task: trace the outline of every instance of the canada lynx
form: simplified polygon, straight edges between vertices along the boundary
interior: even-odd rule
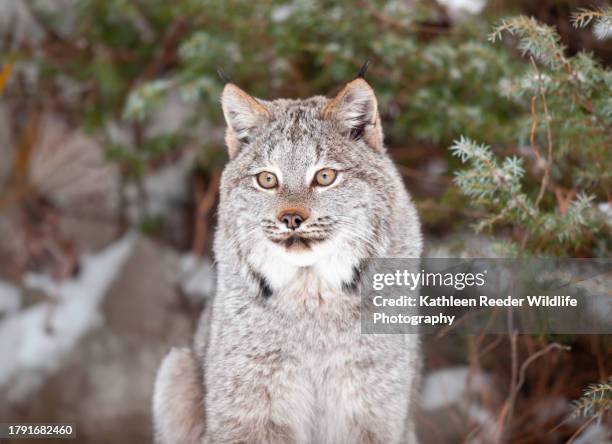
[[[348,83],[333,99],[317,96],[302,100],[260,101],[228,82],[222,94],[222,107],[227,124],[226,139],[230,160],[222,174],[218,224],[214,247],[218,270],[218,290],[210,311],[204,314],[192,349],[173,350],[164,360],[157,377],[153,407],[156,439],[161,443],[336,443],[416,443],[412,415],[414,408],[413,390],[420,367],[419,338],[415,335],[368,335],[360,333],[360,291],[363,260],[372,257],[420,257],[422,243],[417,213],[383,144],[383,135],[374,92],[361,76]]]

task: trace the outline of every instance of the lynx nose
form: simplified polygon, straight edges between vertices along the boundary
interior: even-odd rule
[[[306,215],[295,212],[283,212],[279,217],[279,221],[285,224],[286,227],[290,229],[295,230],[300,227],[301,224],[307,219]]]

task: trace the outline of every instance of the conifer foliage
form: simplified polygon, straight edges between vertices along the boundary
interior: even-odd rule
[[[513,226],[516,231],[514,248],[521,246],[535,253],[563,255],[606,255],[610,247],[612,184],[612,171],[610,167],[612,144],[612,72],[599,64],[592,55],[584,52],[568,57],[555,29],[528,17],[521,16],[502,20],[489,36],[492,43],[503,41],[519,49],[530,63],[523,74],[503,80],[506,97],[530,110],[518,119],[517,136],[514,146],[493,140],[489,146],[465,137],[460,138],[449,148],[468,168],[455,173],[455,184],[488,214],[475,225],[477,230],[499,225]],[[597,35],[602,38],[609,35],[610,10],[582,11],[575,16],[574,24],[582,26],[594,21]]]
[[[437,224],[445,230],[462,228],[463,221],[475,220],[477,230],[494,229],[498,239],[506,239],[515,251],[574,256],[605,256],[609,254],[612,205],[612,94],[612,73],[598,57],[587,52],[569,53],[555,28],[526,15],[502,19],[486,39],[492,23],[507,14],[510,7],[489,5],[475,13],[455,17],[436,2],[365,1],[358,8],[351,2],[302,1],[271,1],[267,2],[200,0],[160,1],[80,0],[67,10],[42,1],[22,2],[40,26],[41,39],[21,44],[10,32],[0,42],[4,72],[15,71],[2,99],[18,104],[27,99],[31,109],[50,103],[74,125],[83,127],[101,141],[108,161],[119,166],[124,189],[133,184],[145,191],[144,181],[156,169],[179,158],[188,147],[199,152],[192,169],[214,178],[223,164],[223,126],[218,100],[224,82],[216,74],[221,66],[235,83],[259,98],[304,97],[316,94],[330,94],[354,75],[365,60],[371,60],[367,79],[376,91],[388,146],[403,171],[421,173],[433,159],[443,164],[443,175],[455,176],[455,184],[447,188],[448,177],[430,179],[443,184],[435,195],[414,193],[426,231]],[[612,7],[586,10],[577,8],[570,21],[603,40],[612,41]],[[158,117],[173,101],[173,119]]]

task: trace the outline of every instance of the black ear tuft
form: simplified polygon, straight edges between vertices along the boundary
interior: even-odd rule
[[[355,79],[360,78],[361,78],[365,79],[365,75],[371,61],[367,60],[366,61],[359,70],[355,78]]]
[[[231,80],[229,76],[221,67],[217,68],[217,72],[219,76],[224,83],[225,84],[231,83]]]
[[[351,140],[355,140],[356,141],[362,139],[364,132],[365,128],[365,124],[361,126],[357,127],[350,130],[348,135]]]

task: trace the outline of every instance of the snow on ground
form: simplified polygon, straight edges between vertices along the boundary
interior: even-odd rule
[[[0,354],[3,358],[0,362],[0,387],[9,401],[19,401],[43,384],[46,376],[59,368],[64,358],[85,334],[101,324],[103,320],[99,311],[99,306],[112,282],[113,282],[132,249],[135,239],[135,235],[128,235],[98,253],[84,257],[80,274],[76,277],[57,284],[47,276],[31,273],[25,276],[25,285],[32,288],[43,290],[50,298],[49,302],[41,303],[9,316],[0,322]]]
[[[198,302],[206,298],[213,296],[215,291],[215,271],[213,263],[207,258],[202,258],[190,253],[182,256],[180,260],[180,269],[178,279],[181,289],[185,295],[194,302]]]
[[[450,367],[434,371],[428,374],[424,382],[422,398],[422,405],[425,410],[429,410],[438,409],[445,406],[463,401],[471,393],[478,393],[483,387],[490,388],[490,379],[487,375],[476,372],[470,375],[470,371],[469,367],[463,366],[457,367]]]
[[[439,2],[447,8],[451,16],[455,18],[458,16],[460,17],[466,14],[472,14],[474,15],[480,13],[486,4],[486,0],[440,0]]]
[[[6,282],[0,281],[0,314],[9,314],[19,309],[21,302],[21,292],[19,288],[11,284]]]
[[[495,435],[496,419],[494,415],[477,401],[478,395],[483,392],[490,393],[494,392],[490,377],[484,373],[470,370],[469,366],[456,366],[433,371],[426,375],[423,386],[421,408],[425,411],[443,410],[449,408],[455,408],[462,412],[469,421],[481,425],[481,436],[491,438]]]
[[[597,422],[594,422],[581,433],[573,442],[575,444],[610,444],[612,441],[612,430],[605,425]]]

